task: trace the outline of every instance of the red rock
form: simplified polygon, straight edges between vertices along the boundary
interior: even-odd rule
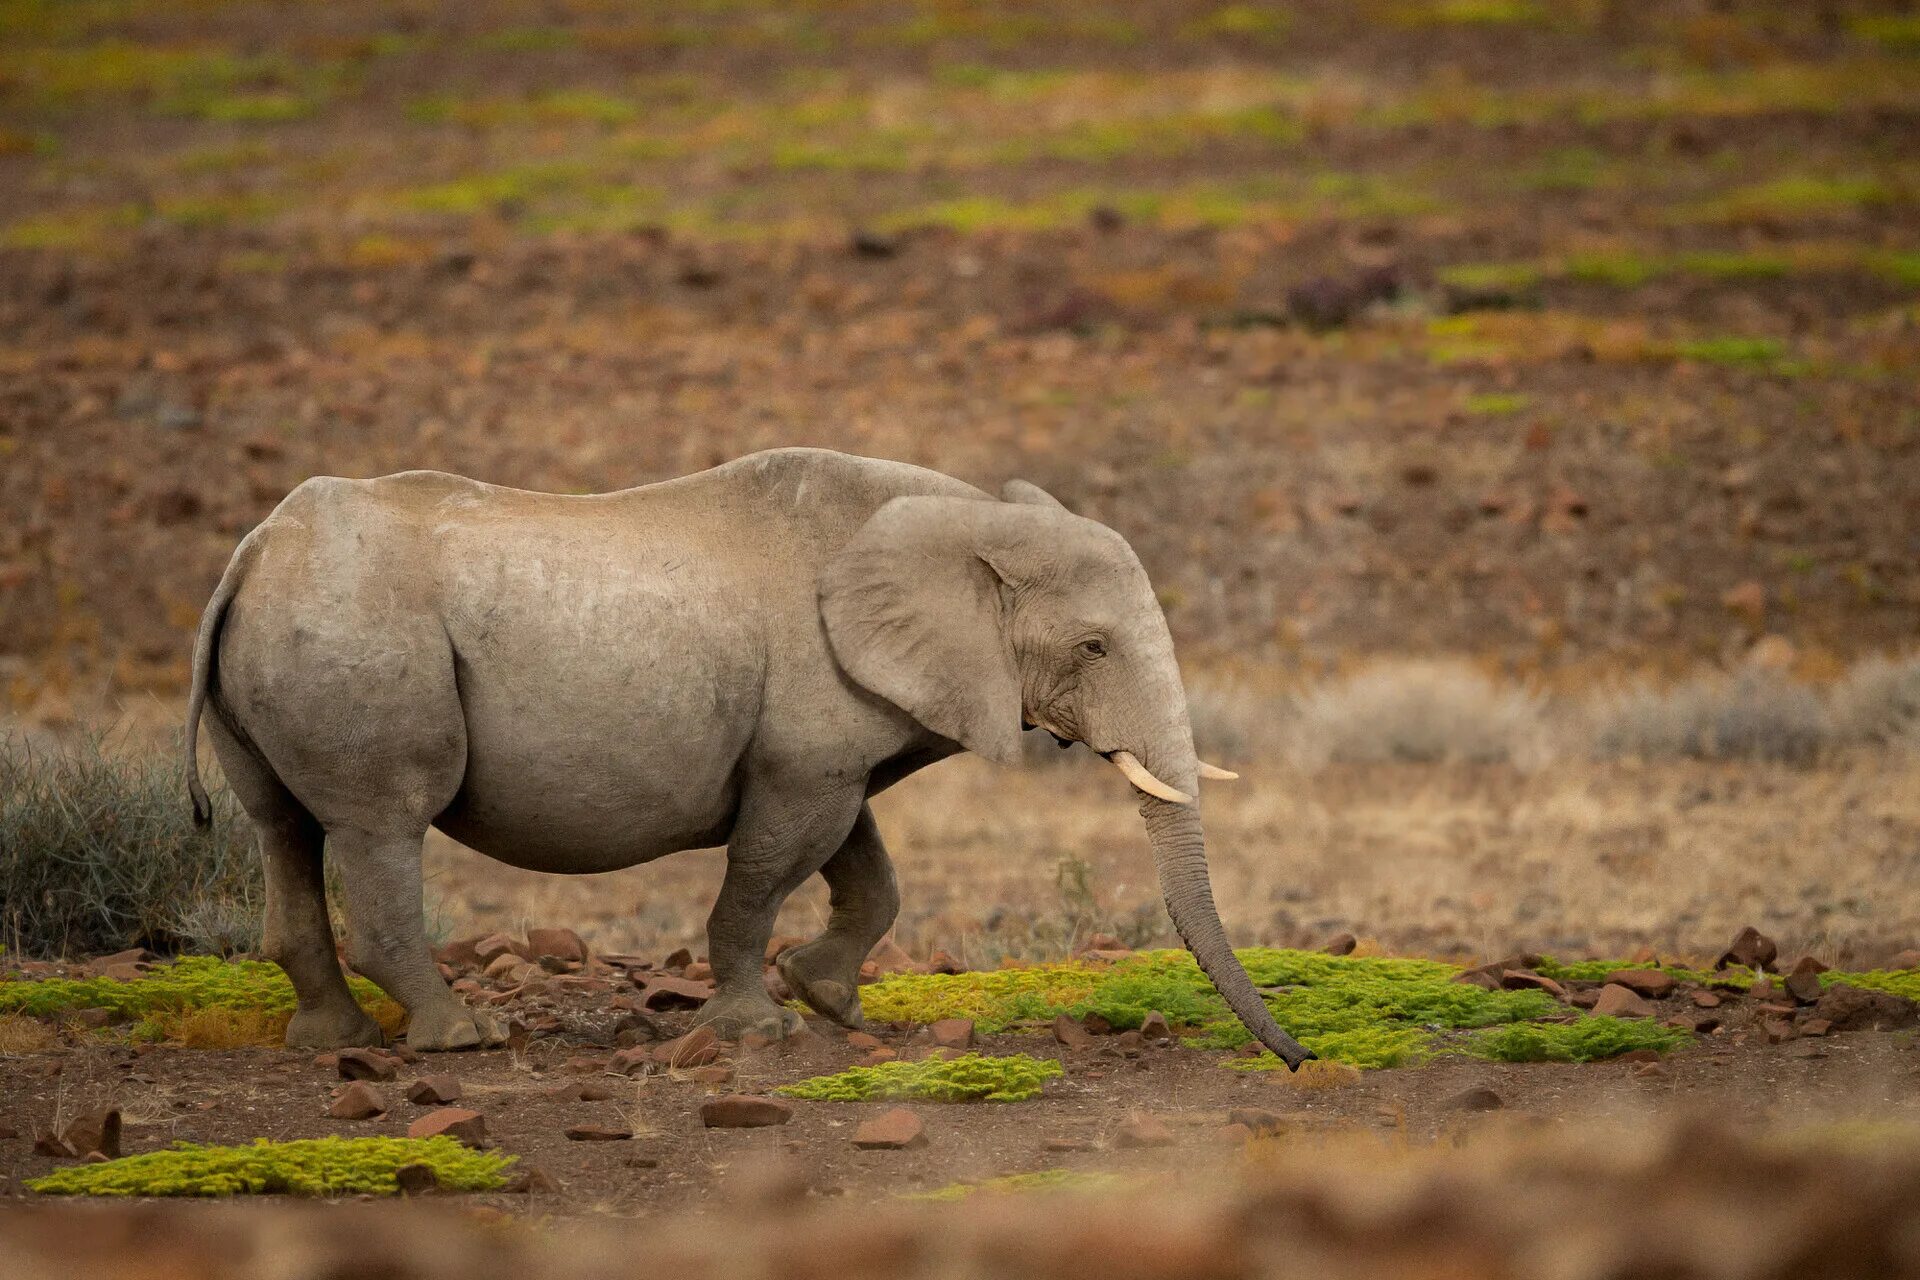
[[[974,1041],[974,1024],[971,1019],[954,1018],[938,1020],[930,1024],[928,1028],[933,1044],[941,1048],[965,1050],[971,1047]]]
[[[664,973],[642,975],[636,972],[634,979],[642,985],[639,1002],[643,1010],[651,1012],[667,1010],[700,1008],[713,996],[715,988],[713,982],[693,980]]]
[[[1115,1132],[1114,1139],[1115,1145],[1122,1148],[1146,1148],[1172,1146],[1175,1141],[1174,1135],[1164,1121],[1148,1112],[1131,1112]]]
[[[1779,1044],[1794,1039],[1796,1032],[1792,1024],[1783,1018],[1769,1018],[1762,1024],[1768,1044]]]
[[[1801,1022],[1798,1029],[1801,1035],[1812,1037],[1821,1037],[1827,1035],[1832,1029],[1833,1024],[1826,1018],[1813,1017]]]
[[[1691,993],[1691,1000],[1696,1007],[1706,1009],[1717,1008],[1723,1003],[1723,999],[1720,995],[1710,991],[1701,990]]]
[[[1907,970],[1920,969],[1920,949],[1906,949],[1895,954],[1888,962],[1888,968],[1894,970]]]
[[[729,1066],[716,1064],[695,1068],[688,1073],[690,1079],[697,1083],[713,1086],[725,1085],[735,1078],[735,1070]]]
[[[565,1131],[566,1138],[573,1141],[620,1141],[632,1139],[633,1135],[631,1130],[623,1126],[578,1123],[567,1127]]]
[[[1114,935],[1106,933],[1094,933],[1087,938],[1077,950],[1083,953],[1097,951],[1122,952],[1130,950],[1123,941]]]
[[[934,974],[951,975],[967,972],[966,966],[945,950],[936,950],[931,954],[928,964],[929,971]],[[1915,967],[1920,967],[1920,961],[1917,961]]]
[[[1144,1041],[1159,1043],[1173,1040],[1173,1033],[1165,1016],[1157,1011],[1150,1011],[1145,1015],[1138,1032]]]
[[[1641,1018],[1653,1016],[1655,1011],[1635,992],[1623,985],[1610,983],[1603,987],[1592,1009],[1593,1015],[1602,1016]]]
[[[328,1110],[328,1115],[336,1119],[353,1120],[363,1120],[384,1114],[389,1106],[383,1096],[369,1084],[363,1081],[355,1081],[344,1086],[336,1093]]]
[[[1637,1079],[1662,1080],[1670,1077],[1670,1072],[1662,1063],[1655,1062],[1636,1065],[1631,1073]]]
[[[421,1163],[400,1166],[394,1172],[395,1185],[402,1195],[409,1196],[428,1194],[439,1190],[439,1182],[432,1166]]]
[[[20,1131],[13,1126],[5,1124],[0,1124],[0,1140],[10,1140],[20,1137]]]
[[[611,1088],[598,1082],[589,1082],[579,1085],[575,1091],[575,1095],[578,1100],[586,1102],[604,1101],[611,1100],[615,1095]]]
[[[1055,1017],[1053,1024],[1053,1034],[1056,1041],[1070,1049],[1089,1049],[1095,1046],[1095,1038],[1080,1021],[1063,1012]]]
[[[588,950],[584,942],[574,931],[564,928],[541,928],[529,930],[527,936],[527,949],[535,959],[550,958],[562,961],[584,963],[588,956]]]
[[[479,936],[447,942],[433,951],[436,962],[458,970],[482,967],[485,962],[478,953],[478,943],[482,940]]]
[[[1500,988],[1506,990],[1520,990],[1531,989],[1543,991],[1556,999],[1565,1000],[1567,994],[1565,988],[1555,980],[1525,969],[1503,969],[1500,975]]]
[[[1093,960],[1111,964],[1131,958],[1134,953],[1131,949],[1110,950],[1106,949],[1094,949],[1080,952],[1081,959]]]
[[[855,1030],[847,1032],[846,1041],[849,1046],[858,1050],[867,1051],[884,1047],[884,1043],[877,1037],[867,1032]]]
[[[1324,953],[1336,956],[1348,956],[1357,948],[1357,939],[1351,932],[1341,932],[1326,941],[1321,948]]]
[[[336,1067],[341,1078],[349,1080],[364,1080],[387,1081],[394,1079],[400,1062],[396,1057],[379,1051],[363,1048],[350,1048],[338,1051]]]
[[[560,1184],[549,1174],[538,1166],[529,1164],[523,1160],[514,1167],[514,1172],[504,1189],[509,1194],[555,1193],[562,1189]]]
[[[795,935],[776,935],[770,940],[764,953],[765,963],[772,964],[782,952],[805,943],[808,939]]]
[[[681,1037],[658,1045],[652,1052],[652,1060],[671,1069],[682,1069],[703,1066],[715,1061],[720,1054],[718,1036],[709,1025],[700,1025]]]
[[[1767,598],[1764,585],[1757,580],[1747,579],[1729,588],[1719,597],[1724,608],[1744,619],[1751,626],[1758,627],[1764,617]]]
[[[116,1158],[121,1154],[122,1116],[118,1108],[109,1108],[72,1118],[55,1131],[42,1133],[35,1139],[34,1153],[59,1158],[81,1158],[97,1154],[109,1159]]]
[[[1081,1020],[1082,1027],[1090,1034],[1096,1036],[1104,1036],[1113,1033],[1113,1026],[1109,1020],[1097,1013],[1088,1013]]]
[[[1477,986],[1487,990],[1500,990],[1503,976],[1506,970],[1499,966],[1482,966],[1463,971],[1451,980],[1457,983]]]
[[[1042,1149],[1051,1152],[1081,1152],[1093,1150],[1096,1145],[1093,1141],[1081,1137],[1062,1136],[1042,1139]]]
[[[662,967],[666,969],[682,969],[693,962],[694,958],[692,953],[687,948],[679,948],[667,956],[663,963]]]
[[[517,982],[529,967],[525,961],[516,954],[509,952],[500,954],[485,965],[484,974],[488,979],[497,983],[505,982],[510,983]]]
[[[1623,986],[1639,995],[1652,999],[1661,999],[1672,993],[1676,984],[1671,975],[1656,969],[1630,969],[1615,972],[1608,975],[1606,982]]]
[[[416,1119],[408,1126],[407,1137],[428,1138],[444,1134],[450,1135],[466,1145],[477,1148],[486,1145],[484,1117],[479,1112],[458,1108],[440,1108]]]
[[[898,1056],[897,1051],[889,1047],[883,1045],[868,1052],[860,1061],[859,1065],[872,1066],[896,1060]]]
[[[1651,1049],[1635,1049],[1616,1055],[1613,1060],[1622,1063],[1651,1063],[1660,1061],[1659,1053]]]
[[[853,1136],[852,1141],[855,1146],[864,1149],[896,1150],[920,1147],[927,1143],[922,1122],[914,1112],[904,1108],[894,1108],[862,1123]]]
[[[1844,1032],[1867,1030],[1896,1030],[1920,1025],[1920,1007],[1914,1001],[1891,993],[1859,988],[1844,984],[1837,984],[1827,989],[1813,1008],[1813,1016],[1828,1022],[1832,1030]]]
[[[462,1088],[457,1078],[449,1075],[431,1075],[419,1078],[408,1087],[406,1094],[408,1101],[418,1105],[439,1106],[458,1101],[462,1095]]]
[[[1796,963],[1785,979],[1783,984],[1787,992],[1796,1003],[1804,1005],[1814,1004],[1820,999],[1823,989],[1820,976],[1828,968],[1812,956],[1804,956]]]
[[[793,1105],[783,1100],[766,1096],[735,1094],[710,1097],[701,1102],[700,1111],[702,1122],[708,1128],[751,1128],[785,1124],[793,1117]]]
[[[497,932],[478,939],[472,945],[472,950],[478,961],[482,966],[489,965],[501,955],[511,954],[524,958],[525,946],[506,934]]]
[[[713,970],[710,963],[703,961],[696,961],[684,967],[682,975],[685,979],[692,981],[713,981]]]
[[[1770,968],[1777,958],[1778,951],[1776,943],[1751,926],[1742,928],[1715,963],[1715,969],[1739,966],[1764,970]]]
[[[639,1045],[620,1050],[613,1054],[608,1064],[608,1070],[624,1075],[643,1074],[655,1064],[652,1046]]]
[[[922,968],[909,953],[889,936],[881,939],[870,951],[867,959],[876,966],[877,971],[882,974],[901,972],[916,972]]]

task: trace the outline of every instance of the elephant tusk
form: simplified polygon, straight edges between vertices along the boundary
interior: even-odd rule
[[[1193,797],[1162,782],[1143,766],[1136,757],[1129,752],[1123,750],[1113,752],[1107,757],[1137,789],[1151,796],[1175,804],[1192,804]]]
[[[1226,781],[1238,780],[1240,775],[1236,772],[1221,768],[1201,760],[1198,764],[1198,772],[1200,777],[1205,780]]]

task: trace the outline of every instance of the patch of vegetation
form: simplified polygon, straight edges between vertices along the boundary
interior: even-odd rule
[[[261,874],[247,825],[223,787],[213,789],[213,822],[205,828],[195,826],[183,791],[177,756],[109,753],[97,738],[46,752],[9,739],[0,743],[0,933],[29,955],[100,954],[141,946],[160,951],[187,949],[230,951],[254,947],[263,899]]]
[[[1430,1037],[1425,1031],[1405,1028],[1369,1027],[1351,1031],[1330,1033],[1316,1037],[1310,1047],[1325,1060],[1361,1069],[1382,1069],[1415,1065],[1431,1056]],[[1231,1057],[1223,1065],[1231,1069],[1245,1071],[1288,1071],[1286,1062],[1270,1052],[1264,1052],[1257,1057]]]
[[[1856,16],[1848,20],[1848,27],[1854,35],[1874,42],[1890,50],[1903,53],[1920,53],[1920,14],[1878,14]]]
[[[24,98],[42,105],[63,108],[107,98],[130,98],[145,102],[157,113],[228,123],[272,123],[309,116],[348,77],[347,65],[339,62],[298,62],[284,55],[245,55],[216,47],[147,45],[116,39],[78,46],[13,47],[0,54],[0,79],[15,84]]]
[[[1818,217],[1842,213],[1891,200],[1892,190],[1877,178],[1857,176],[1792,175],[1738,188],[1709,201],[1682,209],[1678,216],[1690,220],[1737,222]]]
[[[635,120],[639,109],[629,100],[586,88],[553,90],[521,98],[468,98],[444,95],[420,98],[406,107],[408,117],[420,123],[457,124],[478,128],[562,124],[592,124],[611,127]]]
[[[1724,336],[1677,342],[1669,348],[1675,358],[1717,364],[1756,367],[1769,367],[1775,365],[1785,353],[1785,345],[1776,339],[1733,336]]]
[[[995,1177],[975,1182],[957,1182],[929,1191],[904,1194],[901,1199],[934,1202],[956,1202],[978,1193],[995,1194],[1015,1194],[1060,1191],[1103,1191],[1122,1185],[1126,1180],[1122,1175],[1103,1171],[1081,1171],[1062,1169],[1050,1169]]]
[[[932,1057],[918,1061],[896,1061],[854,1068],[831,1075],[815,1077],[775,1089],[782,1095],[812,1100],[859,1101],[911,1099],[944,1102],[996,1101],[1013,1103],[1038,1097],[1046,1080],[1064,1074],[1059,1061],[1020,1054],[998,1057],[969,1053],[951,1059]]]
[[[1411,1062],[1427,1043],[1429,1029],[1484,1026],[1545,1016],[1559,1007],[1541,992],[1492,992],[1452,981],[1458,968],[1426,960],[1335,956],[1255,947],[1237,953],[1257,986],[1271,989],[1266,998],[1279,1024],[1323,1057],[1369,1068]],[[1160,1012],[1172,1025],[1199,1029],[1195,1044],[1232,1049],[1252,1039],[1186,951],[1140,952],[1110,966],[1073,962],[952,975],[894,975],[861,989],[863,1013],[875,1020],[928,1022],[947,1017],[971,1017],[983,1031],[999,1031],[1023,1022],[1045,1022],[1062,1013],[1076,1017],[1097,1014],[1119,1029],[1138,1027],[1148,1012]]]
[[[396,1194],[395,1170],[412,1165],[427,1165],[441,1189],[474,1192],[496,1190],[506,1185],[505,1171],[518,1157],[471,1149],[444,1135],[425,1139],[391,1137],[325,1138],[282,1142],[259,1139],[247,1146],[205,1146],[182,1141],[166,1150],[63,1168],[26,1184],[34,1192],[53,1195],[131,1196],[224,1196],[240,1194],[283,1194],[327,1196]]]
[[[1476,394],[1468,397],[1464,404],[1465,411],[1476,416],[1509,416],[1523,411],[1531,405],[1531,396],[1519,393],[1496,393]]]
[[[173,1031],[192,1031],[192,1037],[212,1048],[223,1038],[238,1043],[274,1043],[282,1034],[296,1004],[293,986],[279,966],[269,962],[190,955],[129,982],[103,977],[0,981],[0,1012],[45,1017],[76,1008],[103,1008],[134,1021],[133,1037],[143,1039],[167,1039]],[[355,975],[348,983],[359,1002],[390,1031],[399,1026],[403,1010],[372,983]],[[220,1030],[221,1026],[249,1029],[254,1038],[241,1038],[240,1032]],[[212,1013],[231,1016],[193,1019],[186,1015]]]
[[[1289,30],[1292,24],[1291,14],[1281,10],[1240,3],[1223,6],[1188,22],[1180,28],[1180,35],[1189,38],[1229,37],[1237,39],[1277,40]]]
[[[1469,1038],[1465,1049],[1470,1055],[1511,1062],[1588,1062],[1612,1058],[1629,1051],[1648,1050],[1664,1053],[1692,1043],[1692,1036],[1686,1031],[1663,1026],[1650,1019],[1624,1019],[1602,1016],[1589,1016],[1570,1023],[1518,1023],[1480,1032]]]
[[[1548,15],[1540,0],[1419,0],[1419,2],[1402,4],[1392,12],[1396,21],[1406,26],[1486,26],[1537,25],[1545,22]]]

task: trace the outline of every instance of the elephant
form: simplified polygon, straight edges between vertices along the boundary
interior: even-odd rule
[[[868,801],[917,769],[964,750],[1012,765],[1027,729],[1084,745],[1118,766],[1137,791],[1168,911],[1183,941],[1249,1032],[1293,1067],[1312,1055],[1281,1029],[1229,946],[1209,888],[1197,780],[1233,776],[1197,759],[1171,636],[1146,573],[1124,538],[1018,479],[998,496],[930,469],[819,449],[783,448],[752,454],[696,474],[610,493],[568,496],[511,489],[439,472],[305,480],[237,545],[198,627],[186,725],[188,789],[197,821],[211,815],[196,756],[203,717],[227,783],[255,828],[266,886],[262,952],[286,971],[298,997],[286,1043],[305,1049],[381,1043],[383,1033],[348,993],[329,918],[323,867],[337,873],[351,964],[405,1007],[410,1047],[445,1051],[501,1043],[500,1022],[459,1000],[438,972],[423,927],[422,841],[430,825],[495,860],[552,873],[604,873],[691,848],[726,846],[725,874],[706,926],[715,991],[700,1015],[724,1036],[793,1034],[802,1019],[768,995],[763,957],[781,902],[817,872],[830,889],[826,929],[776,960],[791,991],[822,1016],[859,1026],[858,969],[895,920],[900,895]]]

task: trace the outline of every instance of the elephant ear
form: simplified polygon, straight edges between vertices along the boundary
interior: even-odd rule
[[[993,513],[1008,511],[1003,505],[977,499],[912,496],[892,499],[879,509],[824,569],[819,580],[820,607],[828,639],[837,661],[854,681],[909,713],[922,725],[976,753],[1007,765],[1019,761],[1022,720],[1020,684],[1003,621],[1002,579],[986,557],[996,540]]]
[[[1027,481],[1015,478],[1009,480],[1002,486],[1001,497],[1005,502],[1016,503],[1066,510],[1065,505],[1044,489]]]

